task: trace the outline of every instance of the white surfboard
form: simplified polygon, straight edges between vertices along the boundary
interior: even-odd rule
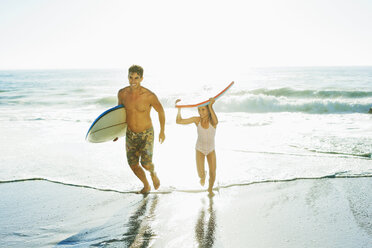
[[[127,127],[126,118],[126,111],[124,105],[118,105],[118,106],[111,108],[104,112],[98,117],[96,119],[91,126],[88,131],[86,135],[86,140],[93,143],[98,143],[102,142],[111,141],[117,137],[125,136],[126,131]]]

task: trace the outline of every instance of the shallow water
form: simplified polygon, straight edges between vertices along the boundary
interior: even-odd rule
[[[233,78],[235,85],[215,103],[215,109],[219,119],[216,137],[217,169],[216,187],[228,187],[232,185],[274,180],[285,180],[299,178],[343,177],[372,176],[372,115],[366,114],[372,105],[372,67],[309,68],[264,68],[250,69]],[[127,166],[123,138],[115,143],[90,144],[84,140],[87,131],[94,119],[107,109],[116,105],[117,90],[127,85],[125,72],[117,70],[59,70],[55,71],[0,71],[0,153],[0,182],[40,178],[63,183],[124,192],[136,191],[140,186],[138,181]],[[184,102],[202,100],[216,94],[229,83],[214,78],[201,83],[197,81],[186,85],[176,80],[162,81],[155,74],[145,78],[143,85],[156,93],[165,108],[166,114],[166,141],[161,146],[156,139],[154,160],[161,182],[160,192],[183,191],[197,191],[203,189],[199,186],[195,167],[194,148],[196,140],[196,129],[193,125],[183,126],[175,124],[176,111],[173,107],[175,99],[181,98]],[[183,117],[198,115],[196,109],[183,109]],[[156,134],[160,130],[156,114],[153,110],[152,117]]]

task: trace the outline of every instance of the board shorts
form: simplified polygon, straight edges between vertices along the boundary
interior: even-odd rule
[[[126,144],[127,160],[129,165],[137,165],[141,158],[141,165],[151,165],[152,163],[153,148],[154,140],[154,131],[152,127],[144,131],[137,133],[132,131],[127,128],[126,135]]]

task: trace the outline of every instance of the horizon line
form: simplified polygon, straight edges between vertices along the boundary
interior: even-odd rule
[[[0,71],[41,71],[41,70],[45,71],[50,70],[48,71],[67,70],[123,70],[121,69],[127,70],[127,68],[125,67],[75,67],[68,68],[70,67],[61,67],[59,68],[0,68]],[[341,68],[362,67],[372,67],[372,63],[371,65],[281,65],[259,66],[248,66],[245,68],[249,69],[270,68]]]

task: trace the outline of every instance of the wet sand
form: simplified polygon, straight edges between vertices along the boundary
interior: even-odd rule
[[[372,247],[372,179],[368,177],[358,178],[305,179],[286,182],[261,183],[220,189],[213,198],[208,197],[207,192],[191,193],[183,192],[161,193],[152,193],[146,196],[136,194],[101,191],[93,189],[65,185],[44,181],[29,181],[0,184],[0,247],[155,247],[328,247]]]

